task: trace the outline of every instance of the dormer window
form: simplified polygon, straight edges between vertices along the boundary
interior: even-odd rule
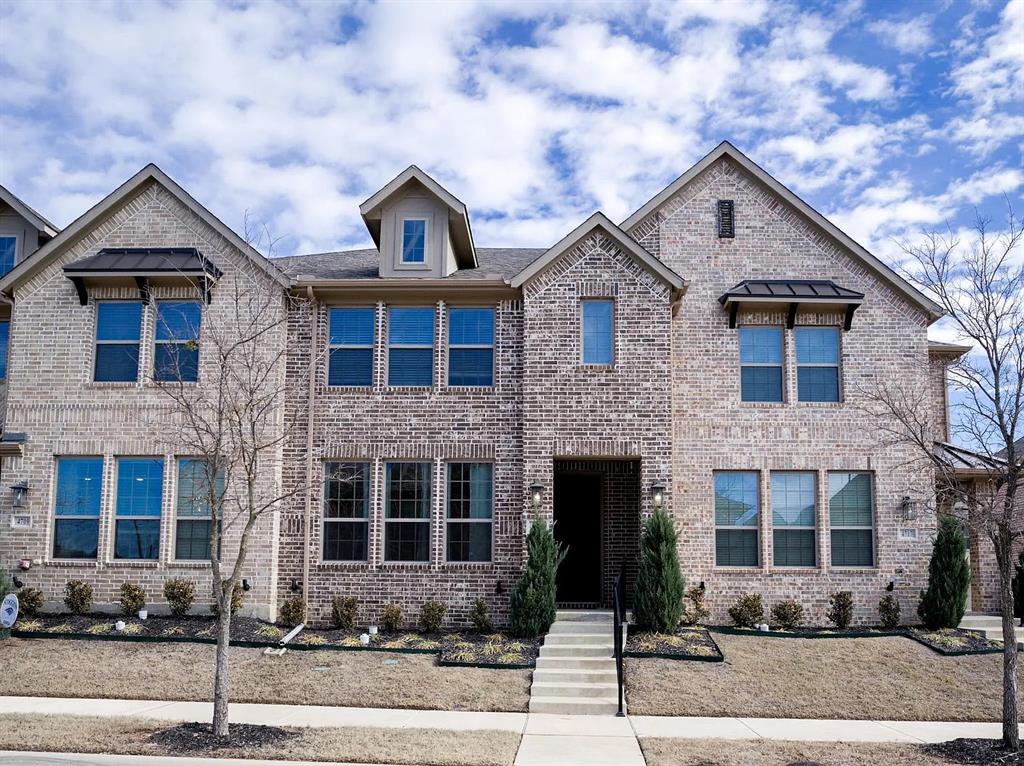
[[[404,219],[403,224],[401,262],[405,264],[425,264],[427,219]]]

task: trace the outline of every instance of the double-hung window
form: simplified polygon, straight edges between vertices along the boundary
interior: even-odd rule
[[[9,340],[10,322],[5,320],[0,322],[0,380],[6,380],[7,376],[8,359],[9,351]]]
[[[433,382],[435,324],[435,312],[433,307],[391,307],[389,311],[388,328],[389,355],[388,360],[388,382],[389,386],[430,387]]]
[[[201,458],[179,458],[177,468],[176,522],[175,529],[175,560],[209,560],[211,528],[215,515],[214,508],[222,507],[222,500],[225,490],[225,480],[223,470],[218,470],[213,480],[213,490],[211,494],[211,467],[209,462]],[[218,531],[221,527],[222,519],[217,516]]]
[[[614,360],[614,301],[609,299],[586,299],[581,302],[582,330],[582,364],[605,365],[612,365]]]
[[[405,264],[421,264],[425,263],[427,224],[426,219],[405,219],[403,222],[402,239],[401,262]]]
[[[865,472],[830,472],[829,477],[829,511],[832,567],[870,567],[874,566],[873,543],[873,529],[872,474]]]
[[[778,567],[814,567],[816,563],[816,503],[817,489],[816,475],[812,472],[773,472],[771,476],[771,490],[774,557],[774,565]]]
[[[493,465],[488,463],[449,463],[448,468],[447,561],[455,562],[487,562],[491,560],[492,550],[493,486]]]
[[[494,346],[494,308],[452,308],[449,312],[449,347],[448,386],[493,386]]]
[[[54,559],[97,559],[103,461],[102,457],[58,457],[56,463],[56,489],[55,494],[53,554]]]
[[[839,402],[839,329],[835,327],[797,327],[795,331],[798,399],[803,402]]]
[[[199,356],[199,339],[201,319],[201,304],[197,301],[162,301],[157,303],[156,314],[154,363],[154,378],[158,381],[196,382],[198,378]]]
[[[94,380],[98,382],[134,382],[138,379],[142,310],[142,302],[118,302],[101,302],[97,304],[96,341],[94,371]]]
[[[757,472],[723,471],[714,473],[716,544],[716,566],[729,566],[756,567],[759,562],[759,497],[758,476]]]
[[[385,497],[385,561],[426,562],[430,560],[431,463],[386,463]]]
[[[115,557],[121,559],[143,559],[154,560],[158,558],[160,538],[160,521],[163,486],[163,460],[158,458],[119,458],[117,462],[118,473],[117,482],[115,530]]]
[[[781,327],[748,327],[740,327],[739,333],[741,376],[741,400],[745,402],[783,402],[783,331]]]
[[[323,547],[323,561],[366,561],[368,557],[368,540],[370,489],[370,464],[351,462],[327,462],[324,468]]]
[[[332,386],[371,386],[373,382],[373,356],[375,333],[375,309],[371,307],[345,307],[329,309],[329,345],[328,384]]]
[[[0,277],[6,274],[13,269],[16,261],[18,238],[14,236],[5,235],[0,237]]]

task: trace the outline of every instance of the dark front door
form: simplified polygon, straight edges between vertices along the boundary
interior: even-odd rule
[[[601,476],[597,474],[556,473],[554,480],[554,536],[566,550],[566,555],[558,571],[556,597],[559,604],[597,604],[601,598]]]

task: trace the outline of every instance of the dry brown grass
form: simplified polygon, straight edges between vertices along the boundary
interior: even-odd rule
[[[350,727],[332,728],[288,729],[298,732],[298,736],[269,747],[223,749],[207,755],[222,757],[405,764],[429,766],[511,766],[521,737],[517,732],[474,731],[470,737],[466,732],[442,730]],[[123,717],[53,716],[24,714],[5,716],[5,726],[0,727],[0,749],[147,755],[173,755],[148,740],[151,733],[174,725],[154,720]]]
[[[749,741],[714,740],[695,740],[651,738],[641,740],[641,746],[648,766],[763,766],[786,766],[798,763],[812,764],[819,766],[948,766],[949,761],[925,754],[914,745],[901,744],[800,742],[757,740]]]
[[[487,711],[526,711],[532,671],[526,670],[499,670],[438,666],[434,655],[336,651],[291,651],[280,657],[265,656],[261,649],[231,648],[231,700],[240,702]],[[8,639],[0,643],[5,674],[0,675],[0,695],[80,697],[206,701],[212,699],[214,646],[195,644],[152,644],[63,640]]]
[[[897,637],[858,639],[784,639],[717,634],[715,638],[727,659],[723,664],[658,660],[627,660],[626,675],[629,713],[640,715],[726,716],[971,721],[998,721],[1001,716],[1001,655],[944,657],[909,639]]]

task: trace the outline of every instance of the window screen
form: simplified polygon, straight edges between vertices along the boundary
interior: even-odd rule
[[[388,329],[389,350],[388,367],[389,386],[431,386],[433,382],[435,313],[433,307],[393,307],[389,310]]]
[[[829,476],[829,508],[831,555],[832,565],[838,567],[870,567],[874,566],[873,543],[874,531],[873,527],[872,474],[864,472],[831,472]]]
[[[371,386],[373,382],[373,353],[375,334],[375,309],[371,307],[355,307],[351,308],[332,308],[329,313],[329,359],[328,384],[334,386]]]
[[[797,327],[795,332],[798,397],[799,401],[814,402],[839,402],[839,329],[834,327]]]
[[[739,566],[756,567],[759,562],[759,499],[758,476],[757,472],[715,472],[714,479],[715,496],[716,566]]]
[[[783,331],[781,327],[742,327],[739,331],[741,375],[741,400],[748,402],[783,402]]]
[[[494,308],[452,308],[449,313],[449,349],[448,382],[449,386],[493,386],[494,344]]]
[[[138,377],[142,308],[142,304],[137,302],[103,302],[97,304],[96,345],[95,354],[94,380],[98,382],[135,382]]]
[[[583,340],[583,364],[611,365],[614,357],[613,346],[614,304],[612,300],[583,300],[582,305]]]
[[[54,559],[97,559],[98,527],[101,500],[103,459],[98,457],[59,457],[56,463],[55,517],[53,551]]]
[[[156,458],[120,458],[117,462],[118,471],[117,482],[115,532],[115,557],[127,559],[157,559],[159,552],[160,524],[163,484],[163,460]]]
[[[771,475],[772,489],[772,508],[774,565],[780,567],[812,567],[816,565],[816,475],[812,472],[776,472]]]
[[[162,301],[157,303],[155,335],[154,364],[154,378],[159,381],[196,382],[198,378],[199,358],[199,337],[202,311],[200,302],[195,301]]]

